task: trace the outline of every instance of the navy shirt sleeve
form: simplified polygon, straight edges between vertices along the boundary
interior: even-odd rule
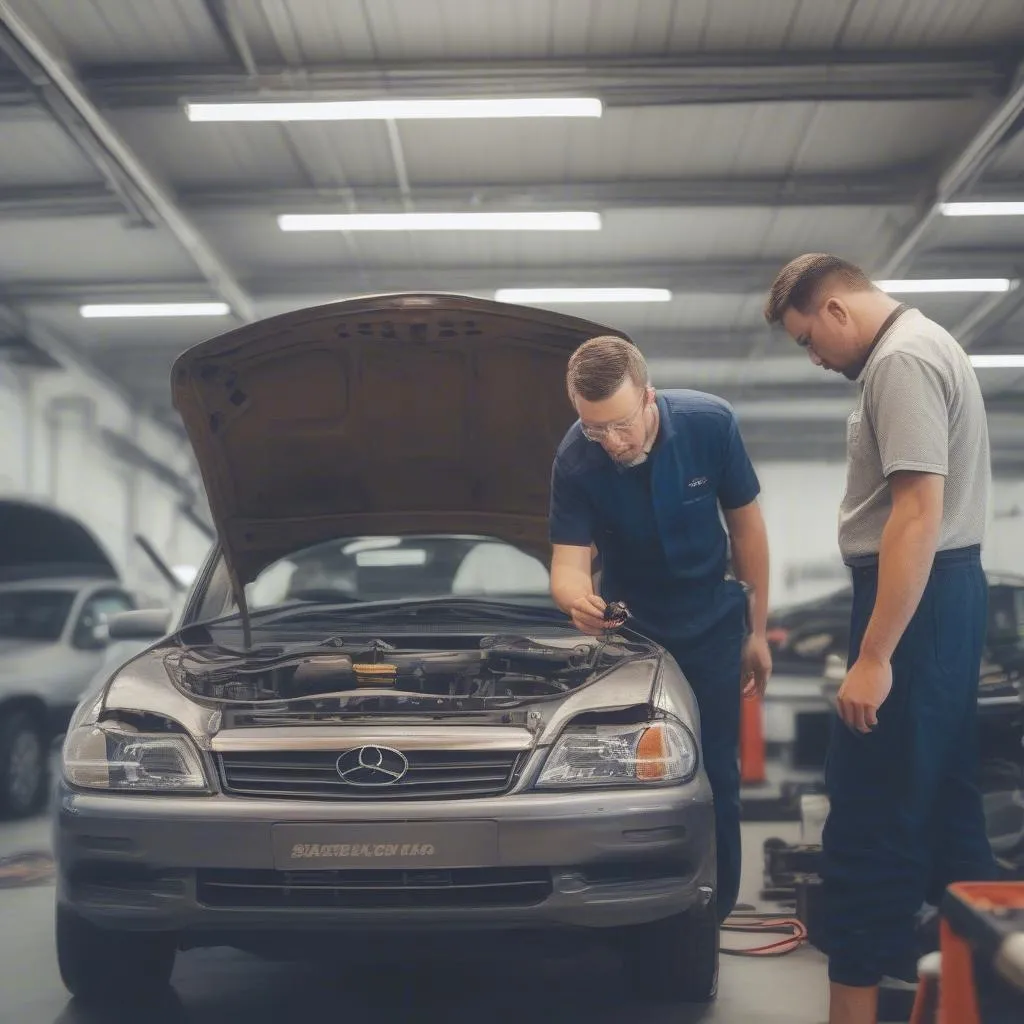
[[[730,413],[727,423],[724,451],[723,468],[718,490],[719,501],[723,509],[730,510],[745,506],[756,499],[760,491],[759,481],[746,449],[734,414]]]
[[[577,478],[566,470],[560,458],[556,458],[552,467],[549,526],[549,539],[554,544],[589,547],[594,540],[593,511],[589,498]]]

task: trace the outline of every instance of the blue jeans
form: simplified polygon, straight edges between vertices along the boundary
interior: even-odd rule
[[[918,607],[892,657],[893,685],[872,732],[860,735],[835,718],[824,778],[831,806],[823,834],[823,947],[829,958],[829,979],[848,986],[872,986],[885,976],[915,978],[915,915],[925,901],[937,905],[945,888],[953,882],[994,878],[996,867],[987,836],[981,797],[975,781],[977,758],[977,690],[987,618],[987,584],[977,547],[939,553]],[[877,563],[854,567],[849,665],[855,662],[875,602],[878,580]]]

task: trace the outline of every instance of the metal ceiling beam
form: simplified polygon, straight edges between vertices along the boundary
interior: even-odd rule
[[[102,194],[117,214],[126,214],[135,225],[150,226],[158,222],[158,215],[151,203],[119,162],[96,135],[67,96],[7,21],[7,4],[0,4],[0,52],[19,70],[29,97],[59,125],[100,175],[107,185]]]
[[[924,198],[919,216],[901,238],[877,273],[880,278],[890,279],[903,273],[920,249],[928,232],[943,216],[941,210],[943,204],[952,200],[975,183],[995,157],[1006,140],[1019,129],[1024,111],[1024,61],[1016,69],[1011,79],[1012,87],[997,109],[993,112],[974,136],[938,177]]]
[[[912,203],[920,183],[920,169],[898,169],[886,174],[820,175],[690,178],[478,184],[451,183],[415,185],[409,196],[415,208],[472,209],[636,208],[684,206],[713,207],[752,207],[858,205],[884,206]],[[186,191],[183,200],[196,209],[272,208],[295,210],[329,207],[349,203],[358,209],[394,201],[394,187],[375,186],[331,189],[240,189],[228,187]]]
[[[255,301],[276,307],[295,308],[310,300],[331,301],[360,294],[409,291],[453,291],[488,296],[498,287],[666,287],[681,295],[717,295],[747,298],[764,296],[783,259],[700,260],[658,263],[630,262],[610,264],[517,263],[508,265],[463,265],[387,266],[347,265],[292,267],[271,273],[259,273],[246,277],[243,285]],[[209,286],[203,280],[134,280],[116,281],[17,281],[0,288],[0,300],[33,304],[136,301],[200,301],[209,298]],[[915,270],[922,276],[1001,276],[1024,271],[1019,250],[939,250],[922,259]],[[614,311],[621,318],[621,306]]]
[[[941,52],[867,52],[838,54],[834,51],[760,54],[740,52],[714,54],[638,55],[623,58],[581,57],[558,60],[464,60],[314,64],[301,68],[287,66],[263,67],[256,76],[233,65],[93,65],[81,68],[82,81],[105,106],[124,108],[175,107],[185,98],[328,96],[332,98],[378,98],[383,94],[409,97],[597,94],[611,107],[681,104],[768,103],[793,101],[943,99],[1004,95],[1020,55],[1019,49],[963,48]],[[23,103],[26,95],[20,84],[0,81],[0,102]]]
[[[29,319],[20,309],[6,304],[0,304],[0,324],[7,330],[16,330],[29,340],[31,344],[45,352],[56,364],[65,369],[74,371],[116,395],[130,408],[134,407],[133,399],[123,382],[119,382],[101,370],[84,353],[49,329],[37,324],[30,324]]]
[[[683,292],[745,295],[766,289],[779,265],[774,261],[697,261],[674,264],[627,264],[574,266],[515,264],[507,266],[468,265],[460,266],[347,266],[295,268],[246,279],[246,289],[259,302],[302,305],[308,299],[329,300],[366,293],[413,291],[454,291],[490,295],[496,287],[607,286],[638,286],[671,287]],[[89,301],[111,302],[136,300],[145,295],[161,301],[202,300],[208,288],[200,281],[128,281],[118,282],[81,281],[77,282],[27,281],[15,282],[5,287],[8,300],[33,303]]]
[[[228,55],[251,77],[257,77],[259,72],[241,20],[231,0],[203,0],[203,5]]]
[[[93,141],[96,149],[104,154],[103,167],[117,167],[117,176],[130,184],[133,193],[143,198],[149,210],[170,230],[195,263],[214,292],[229,304],[234,314],[243,321],[255,319],[252,302],[231,271],[187,216],[178,208],[172,195],[145,166],[100,112],[71,72],[57,56],[48,49],[41,37],[13,7],[9,0],[0,0],[0,28],[5,46],[15,47],[24,65],[35,68],[31,81],[60,101],[60,105],[73,112]]]
[[[920,197],[921,168],[898,168],[879,173],[794,175],[783,178],[765,176],[478,184],[446,183],[416,185],[410,193],[416,210],[465,210],[632,209],[676,207],[715,208],[779,208],[913,205]],[[286,187],[231,183],[209,187],[183,187],[175,191],[179,208],[193,212],[252,211],[256,213],[350,211],[403,206],[396,198],[394,186],[372,185],[353,187]],[[0,186],[0,215],[7,219],[117,215],[124,206],[109,188],[99,185]],[[989,179],[958,195],[959,200],[1019,200],[1024,191],[1018,178]]]
[[[953,333],[964,347],[969,348],[982,338],[986,339],[1024,309],[1024,287],[1018,284],[1014,289],[1005,293],[991,295],[980,303],[954,328]]]
[[[812,175],[783,178],[757,177],[578,182],[550,182],[481,185],[457,183],[424,185],[412,187],[407,198],[415,210],[534,210],[588,208],[638,209],[656,207],[749,208],[910,205],[919,191],[920,173],[901,169],[885,174],[855,175]],[[243,184],[201,188],[180,188],[176,194],[180,208],[194,212],[249,211],[261,213],[404,209],[408,204],[393,186],[310,188],[262,187]],[[121,213],[122,205],[110,190],[99,185],[0,187],[0,216],[25,219],[64,216],[95,216]],[[1004,194],[1013,195],[1012,185],[1005,187]],[[984,198],[990,198],[995,189],[988,189]]]

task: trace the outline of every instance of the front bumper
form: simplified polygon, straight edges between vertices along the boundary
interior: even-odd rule
[[[546,794],[533,792],[495,798],[392,803],[382,806],[237,798],[88,794],[60,785],[55,832],[59,902],[98,925],[125,929],[171,931],[194,936],[227,932],[458,929],[599,929],[649,923],[706,903],[715,885],[715,826],[710,791],[703,776],[686,785],[656,789]],[[446,844],[448,834],[467,838]]]

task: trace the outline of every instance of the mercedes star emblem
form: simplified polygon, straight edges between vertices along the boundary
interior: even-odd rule
[[[397,783],[405,776],[409,768],[408,759],[399,751],[390,747],[364,746],[348,750],[339,756],[336,765],[339,776],[345,783],[355,786],[383,786]]]

